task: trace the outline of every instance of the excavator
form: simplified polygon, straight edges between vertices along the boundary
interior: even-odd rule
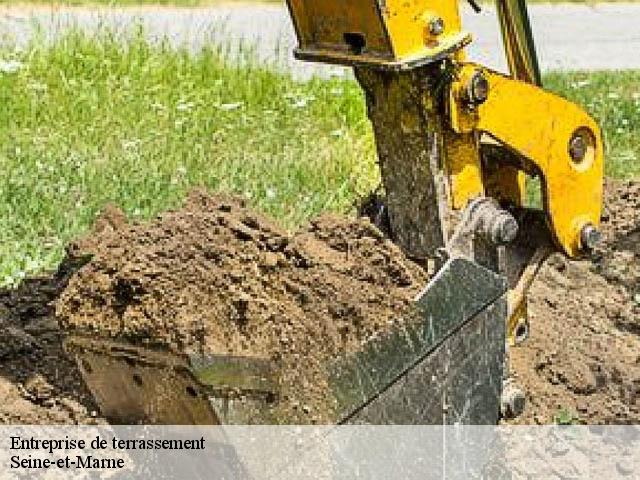
[[[331,418],[335,424],[493,424],[522,410],[524,395],[509,378],[508,351],[527,337],[529,328],[526,297],[538,270],[551,251],[559,251],[572,258],[588,255],[598,243],[603,191],[603,139],[597,123],[577,105],[543,89],[525,0],[497,0],[497,10],[509,71],[508,75],[467,60],[465,49],[473,39],[462,27],[459,0],[286,0],[298,40],[295,56],[300,60],[349,66],[362,89],[377,148],[384,197],[376,201],[370,213],[375,223],[385,224],[389,235],[407,256],[431,266],[435,274],[415,300],[421,321],[397,327],[327,367],[329,390],[336,406]],[[275,420],[269,415],[278,391],[277,374],[269,365],[252,359],[168,354],[101,339],[71,335],[65,340],[103,414],[114,421],[159,424],[269,424]],[[527,202],[527,186],[540,185],[541,206]],[[481,9],[473,0],[470,7]]]

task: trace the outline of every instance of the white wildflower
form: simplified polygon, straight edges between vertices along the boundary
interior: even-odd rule
[[[0,73],[8,74],[12,74],[17,72],[23,67],[24,63],[14,60],[0,60]]]
[[[29,259],[26,264],[25,269],[26,270],[30,272],[32,272],[37,271],[40,266],[39,262],[38,261],[33,259]]]
[[[132,150],[138,147],[141,142],[140,139],[133,139],[131,140],[123,140],[121,141],[121,145],[123,150]]]
[[[292,106],[294,107],[292,108],[299,108],[297,109],[305,108],[308,104],[308,100],[304,98],[302,98],[293,102]]]
[[[231,111],[239,109],[243,107],[245,103],[241,102],[236,102],[234,103],[226,103],[218,105],[217,106],[218,109],[224,111]]]
[[[290,101],[292,108],[299,109],[306,108],[310,102],[315,100],[315,96],[307,96],[288,93],[283,96]]]
[[[29,83],[28,88],[33,91],[36,92],[42,93],[47,91],[49,89],[48,88],[47,84],[36,82],[31,82],[33,83]]]
[[[581,80],[571,84],[571,86],[573,89],[577,89],[582,88],[589,85],[591,81],[587,80]]]
[[[192,102],[179,102],[176,107],[176,110],[183,112],[187,112],[192,110],[195,106],[196,105]]]

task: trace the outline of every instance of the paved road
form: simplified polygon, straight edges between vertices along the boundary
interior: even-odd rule
[[[48,7],[38,7],[27,10],[14,7],[0,7],[0,38],[8,37],[23,45],[34,32],[34,25],[39,25],[47,38],[52,39],[70,26],[75,25],[88,30],[95,30],[101,24],[124,32],[137,22],[143,24],[148,36],[153,39],[168,38],[173,44],[185,44],[196,50],[210,39],[228,38],[233,43],[240,38],[254,43],[261,58],[271,60],[275,58],[292,68],[295,74],[302,77],[315,73],[340,75],[345,73],[341,68],[310,66],[293,61],[289,53],[295,42],[293,31],[285,7],[270,5],[243,5],[190,9],[167,8],[89,9],[52,9]],[[535,36],[543,69],[607,69],[640,68],[640,30],[637,23],[640,18],[640,4],[603,4],[594,7],[566,4],[562,5],[535,5],[530,7]],[[475,14],[463,4],[465,27],[474,34],[475,41],[470,48],[471,58],[500,70],[506,69],[494,9],[487,6],[481,14]]]

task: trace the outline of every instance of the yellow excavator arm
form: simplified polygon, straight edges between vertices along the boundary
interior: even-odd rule
[[[544,229],[557,249],[574,258],[589,252],[598,241],[603,189],[603,141],[597,123],[578,106],[543,89],[525,0],[497,0],[497,11],[510,73],[506,75],[467,61],[464,49],[473,39],[462,27],[458,0],[323,0],[287,0],[299,41],[296,56],[300,59],[354,66],[356,76],[366,94],[369,116],[373,124],[386,200],[385,206],[393,238],[411,257],[430,258],[444,251],[462,251],[491,268],[504,270],[504,262],[518,265],[507,267],[512,292],[524,292],[521,279],[531,260],[544,258],[535,252],[544,244],[544,235],[526,233],[531,222],[523,221],[526,175],[540,178],[544,222],[532,222]],[[503,221],[504,238],[513,243],[518,228],[529,245],[495,246],[496,252],[487,256],[476,246],[458,248],[460,231],[488,221],[470,221],[468,213],[479,199],[491,200],[501,207],[492,213]],[[525,303],[523,295],[513,296],[512,315],[522,317]],[[512,215],[514,222],[504,223],[505,211]],[[518,322],[513,318],[508,319],[512,329]]]

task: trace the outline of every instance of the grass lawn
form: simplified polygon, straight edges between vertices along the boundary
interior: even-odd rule
[[[372,138],[359,88],[350,80],[315,80],[302,84],[248,60],[231,67],[214,46],[196,56],[161,45],[151,46],[139,35],[124,44],[106,34],[93,39],[73,33],[52,46],[36,44],[22,53],[0,51],[0,209],[0,285],[16,284],[22,277],[56,267],[69,240],[85,232],[101,208],[110,201],[122,207],[132,219],[147,218],[179,203],[194,185],[236,192],[248,197],[255,206],[280,218],[285,225],[293,227],[324,210],[348,211],[357,197],[378,184]],[[640,72],[551,74],[546,77],[547,86],[581,103],[601,121],[607,136],[608,174],[618,176],[640,175]]]

